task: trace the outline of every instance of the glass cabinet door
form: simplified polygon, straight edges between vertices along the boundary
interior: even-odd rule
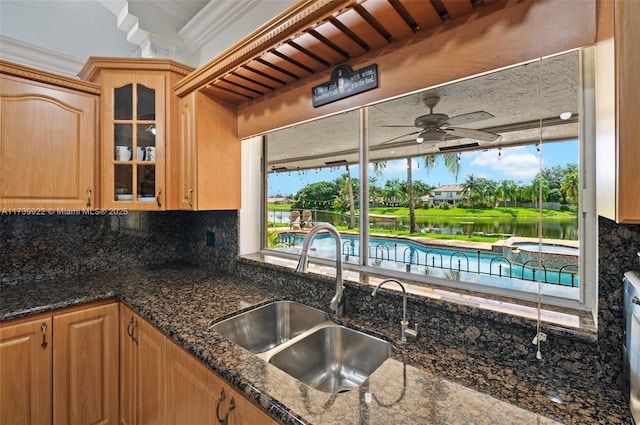
[[[107,187],[112,188],[105,194],[118,205],[133,202],[133,205],[143,202],[156,202],[159,209],[161,205],[159,197],[162,191],[157,179],[158,173],[157,169],[159,150],[157,141],[159,124],[157,118],[162,116],[162,111],[158,111],[161,101],[162,79],[149,81],[136,81],[120,85],[114,85],[112,92],[112,118],[111,127],[105,134],[112,144],[113,148],[111,165],[113,180],[113,186],[107,181]],[[152,209],[148,207],[140,205],[140,209]]]

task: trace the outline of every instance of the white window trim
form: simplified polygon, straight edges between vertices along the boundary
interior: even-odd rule
[[[556,308],[576,311],[576,317],[583,316],[584,312],[590,313],[594,323],[597,324],[597,284],[598,280],[597,241],[597,218],[595,204],[595,65],[595,48],[587,48],[580,52],[580,61],[592,66],[582,66],[580,80],[582,87],[580,96],[581,138],[579,145],[579,167],[582,191],[579,208],[582,215],[580,222],[580,292],[579,301],[545,295],[541,296],[542,304],[552,311]],[[240,245],[239,254],[243,255],[261,251],[265,255],[285,258],[296,258],[292,255],[272,250],[260,250],[264,245],[266,206],[267,193],[264,189],[266,180],[266,148],[261,148],[264,142],[262,137],[243,140],[242,161],[242,208],[240,212],[239,235]],[[368,226],[360,226],[360,241],[368,241],[360,244],[361,265],[345,264],[345,269],[368,275],[372,274],[398,278],[418,286],[425,285],[451,291],[464,291],[460,297],[472,291],[477,299],[483,299],[483,294],[487,295],[486,302],[496,302],[491,296],[512,300],[514,306],[518,306],[518,300],[529,304],[537,301],[537,294],[491,286],[472,287],[467,283],[378,268],[369,266],[367,253],[369,236]],[[360,164],[368,164],[368,120],[367,105],[360,108]],[[360,166],[360,210],[363,217],[368,217],[368,167]],[[313,262],[323,265],[323,270],[332,267],[333,262],[313,258]],[[591,324],[586,324],[587,328],[591,331]]]

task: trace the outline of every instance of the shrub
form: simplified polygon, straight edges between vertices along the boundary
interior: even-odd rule
[[[448,210],[450,207],[449,203],[445,202],[444,202],[440,204],[440,208],[444,210]]]

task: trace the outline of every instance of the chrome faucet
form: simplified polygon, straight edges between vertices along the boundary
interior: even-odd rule
[[[371,294],[372,297],[374,297],[380,287],[387,283],[392,282],[398,284],[401,288],[403,292],[403,314],[401,324],[401,343],[406,345],[407,341],[407,336],[414,338],[418,336],[417,324],[415,324],[415,329],[408,329],[407,312],[407,295],[405,287],[402,283],[395,279],[386,279],[378,284]]]
[[[313,228],[309,231],[304,240],[300,259],[296,271],[300,273],[307,273],[308,261],[308,253],[311,242],[314,236],[318,233],[324,230],[328,231],[334,238],[336,243],[335,253],[336,263],[336,290],[335,295],[332,299],[330,305],[331,310],[335,312],[336,317],[340,317],[344,312],[344,301],[343,292],[342,263],[341,242],[340,235],[336,228],[328,223],[322,222],[315,224]]]

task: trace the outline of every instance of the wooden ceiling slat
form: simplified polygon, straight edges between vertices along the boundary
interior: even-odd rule
[[[389,41],[381,34],[354,9],[351,9],[334,18],[347,27],[365,43],[368,45],[371,50],[379,49],[388,45]]]
[[[263,94],[274,91],[273,86],[266,87],[258,83],[253,80],[248,79],[234,73],[224,76],[224,80],[228,81],[237,85],[245,87],[252,90],[257,91]]]
[[[451,19],[455,19],[459,17],[463,16],[473,11],[473,6],[470,0],[441,0],[443,5],[447,11],[448,14]]]
[[[298,81],[298,79],[271,67],[266,64],[261,62],[257,60],[251,60],[246,66],[250,68],[264,74],[272,77],[287,84]]]
[[[346,52],[352,57],[356,57],[367,53],[367,50],[355,41],[348,35],[343,32],[333,24],[330,22],[326,22],[314,29],[324,37],[328,39],[340,48]]]
[[[311,69],[315,72],[318,72],[326,69],[328,67],[326,65],[320,62],[313,57],[309,55],[289,44],[285,43],[277,47],[275,50],[278,53],[288,57],[297,62]]]
[[[277,89],[285,86],[284,82],[279,82],[255,72],[247,67],[241,67],[233,71],[237,74],[241,76],[273,88],[273,89]]]
[[[430,1],[400,0],[398,0],[419,26],[423,30],[436,26],[442,23],[442,19],[435,8]]]
[[[309,70],[299,66],[271,52],[267,52],[259,58],[267,62],[272,65],[294,75],[301,79],[312,75],[312,72]]]
[[[213,86],[221,89],[225,89],[231,92],[233,92],[239,95],[244,96],[252,99],[262,95],[262,94],[236,85],[223,79],[218,81],[214,82]]]
[[[252,99],[227,90],[225,90],[211,85],[201,89],[202,92],[215,98],[230,102],[236,104],[246,102]]]
[[[343,62],[349,59],[327,45],[317,38],[307,33],[304,33],[292,40],[292,42],[313,53],[330,64],[335,64]]]
[[[360,4],[391,36],[395,40],[400,40],[414,35],[414,31],[388,1],[376,0],[369,0]]]

